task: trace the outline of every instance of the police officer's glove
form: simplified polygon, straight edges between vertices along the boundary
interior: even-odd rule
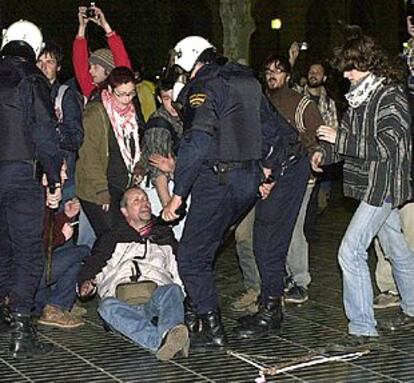
[[[104,190],[97,193],[98,204],[103,205],[109,205],[111,202],[111,196],[108,190]]]

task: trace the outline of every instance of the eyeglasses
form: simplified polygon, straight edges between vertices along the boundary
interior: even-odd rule
[[[119,92],[115,89],[114,88],[113,92],[116,96],[120,98],[127,97],[132,98],[136,96],[136,91],[132,91],[128,93],[126,92]]]

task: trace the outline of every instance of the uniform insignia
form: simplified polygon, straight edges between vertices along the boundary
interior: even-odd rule
[[[207,98],[207,95],[204,93],[195,93],[189,97],[189,102],[191,107],[193,108],[197,108],[203,104]]]

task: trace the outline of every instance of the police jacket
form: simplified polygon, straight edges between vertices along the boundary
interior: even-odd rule
[[[21,57],[2,56],[0,62],[0,161],[29,161],[38,160],[47,176],[50,184],[58,183],[60,179],[60,168],[61,162],[59,152],[58,138],[56,131],[57,122],[50,98],[50,92],[47,80],[34,64]]]
[[[195,77],[181,92],[178,100],[183,106],[184,128],[184,135],[179,149],[175,173],[174,194],[184,197],[188,194],[202,164],[208,162],[235,162],[255,160],[263,160],[266,167],[275,168],[279,171],[286,155],[285,133],[281,127],[286,128],[296,141],[297,132],[293,132],[286,122],[270,104],[263,92],[260,85],[249,68],[235,63],[229,63],[223,66],[212,64],[206,65],[199,70]]]

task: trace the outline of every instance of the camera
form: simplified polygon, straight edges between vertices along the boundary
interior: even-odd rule
[[[93,2],[91,2],[89,6],[87,8],[86,13],[86,17],[89,18],[94,18],[96,17],[96,13],[94,7],[95,7],[95,3]]]
[[[299,48],[301,51],[305,51],[308,50],[308,43],[306,41],[298,43],[299,47]]]

